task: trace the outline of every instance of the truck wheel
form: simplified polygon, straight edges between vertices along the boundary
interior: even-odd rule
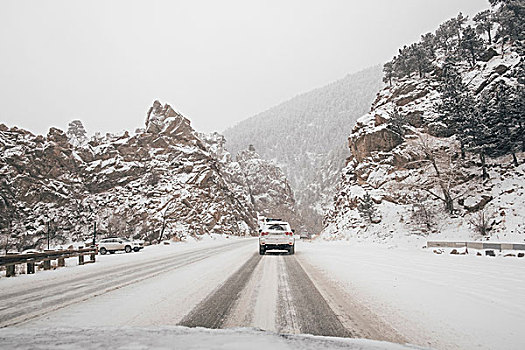
[[[127,245],[126,247],[125,245],[125,251],[126,253],[130,253],[132,250],[131,246]]]
[[[101,255],[105,255],[107,252],[106,248],[102,247],[103,248],[100,248],[99,252]]]
[[[292,245],[289,249],[289,255],[294,255],[294,254],[295,248],[294,250],[295,245]]]
[[[264,247],[260,247],[259,252],[260,255],[265,255],[265,248]]]
[[[133,252],[139,252],[140,248],[136,247],[132,249],[135,251]]]

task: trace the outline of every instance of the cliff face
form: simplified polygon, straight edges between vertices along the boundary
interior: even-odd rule
[[[176,235],[215,233],[244,235],[256,232],[256,209],[248,199],[246,184],[238,184],[221,171],[220,161],[192,128],[189,121],[170,107],[156,101],[148,112],[145,128],[132,136],[127,133],[94,138],[88,142],[77,142],[60,130],[52,128],[46,137],[34,135],[24,130],[0,126],[0,187],[2,219],[1,223],[4,240],[20,249],[42,245],[50,229],[53,245],[88,238],[96,221],[99,234],[115,234],[147,239],[152,241]]]
[[[294,228],[301,224],[296,211],[294,195],[287,178],[279,167],[271,162],[261,158],[252,144],[246,149],[238,152],[234,160],[230,153],[225,149],[226,140],[223,136],[217,133],[206,135],[200,135],[214,156],[219,162],[219,166],[222,174],[231,185],[232,190],[243,204],[263,216],[278,218],[289,221]]]
[[[429,238],[442,239],[478,239],[492,236],[502,240],[522,240],[525,236],[524,215],[519,211],[525,204],[525,166],[521,160],[518,166],[513,165],[511,155],[487,159],[490,180],[482,179],[479,154],[468,152],[462,159],[460,146],[461,142],[456,130],[448,128],[435,110],[441,102],[441,96],[434,72],[423,78],[410,77],[399,80],[392,87],[386,87],[379,92],[370,112],[357,120],[348,140],[351,154],[342,172],[342,176],[334,201],[334,207],[325,218],[323,237],[330,239],[340,238],[378,242],[417,241]],[[523,70],[523,57],[513,47],[507,47],[503,59],[500,54],[472,67],[465,65],[459,68],[463,83],[467,85],[473,96],[478,99],[502,80],[511,86],[518,84],[520,74]],[[485,218],[487,222],[488,231],[481,235],[476,227]],[[453,208],[448,210],[443,199],[445,191],[449,194]],[[525,153],[517,152],[518,159],[523,160]]]
[[[295,209],[295,201],[293,192],[287,179],[283,172],[280,168],[268,161],[264,160],[256,153],[255,148],[251,147],[249,149],[240,151],[236,157],[236,162],[239,166],[242,175],[249,186],[251,199],[257,212],[262,215],[268,217],[279,218],[290,222],[293,228],[301,224]]]

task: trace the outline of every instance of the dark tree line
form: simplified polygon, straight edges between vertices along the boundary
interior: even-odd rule
[[[519,165],[516,153],[525,151],[525,63],[521,64],[510,80],[502,79],[496,81],[476,97],[462,80],[460,69],[466,63],[473,67],[487,50],[487,46],[496,44],[502,55],[506,44],[510,43],[523,55],[522,43],[525,38],[525,0],[490,0],[493,9],[480,12],[473,17],[473,25],[467,25],[468,18],[461,14],[441,24],[435,33],[428,33],[422,36],[419,42],[400,49],[398,55],[384,65],[384,82],[391,84],[394,80],[415,75],[421,78],[432,72],[432,78],[437,79],[441,100],[437,109],[442,121],[456,134],[461,146],[461,157],[464,158],[467,151],[479,155],[483,180],[489,177],[485,160],[487,156],[495,157],[510,154],[514,165]],[[441,59],[438,67],[437,56],[444,57],[444,63]]]
[[[512,155],[514,166],[519,166],[516,152],[525,152],[525,87],[521,84],[510,85],[503,79],[499,80],[476,100],[468,88],[462,81],[461,76],[456,66],[452,63],[447,63],[444,67],[440,77],[441,83],[439,87],[442,97],[437,109],[448,127],[455,130],[461,145],[461,156],[465,157],[465,150],[479,155],[482,166],[482,175],[483,179],[489,178],[486,168],[485,156],[491,156],[495,157],[508,154]]]
[[[479,13],[473,17],[473,26],[467,25],[468,17],[460,13],[455,17],[441,24],[435,32],[422,35],[420,42],[404,46],[393,59],[384,65],[384,76],[383,81],[391,85],[393,80],[417,74],[420,78],[435,70],[437,54],[443,54],[449,61],[468,62],[472,68],[487,49],[487,45],[491,45],[495,40],[501,42],[501,54],[504,55],[504,45],[510,42],[520,44],[525,37],[525,2],[521,0],[489,0],[493,8]]]

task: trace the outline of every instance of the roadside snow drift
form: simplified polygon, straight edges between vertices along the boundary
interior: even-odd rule
[[[212,330],[199,328],[174,327],[138,328],[127,327],[123,328],[38,328],[34,329],[6,328],[0,330],[0,343],[4,349],[101,349],[105,348],[122,349],[247,349],[254,350],[265,349],[344,349],[367,350],[385,350],[422,349],[417,347],[360,339],[348,339],[302,335],[283,335],[251,329]]]

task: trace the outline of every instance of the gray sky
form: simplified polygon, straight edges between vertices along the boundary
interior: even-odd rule
[[[94,1],[43,1],[3,0],[0,9],[0,122],[25,128],[37,133],[46,133],[51,125],[65,129],[71,119],[81,119],[89,132],[131,130],[143,126],[146,112],[155,98],[168,103],[192,120],[192,125],[199,131],[219,131],[298,94],[326,84],[352,72],[389,60],[401,45],[416,41],[422,33],[435,30],[440,23],[461,11],[470,15],[489,6],[487,0],[336,0],[206,1]]]

